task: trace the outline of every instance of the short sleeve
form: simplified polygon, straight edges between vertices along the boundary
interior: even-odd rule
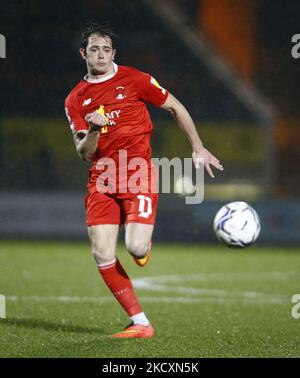
[[[148,74],[138,71],[136,74],[136,81],[138,89],[139,96],[142,100],[155,106],[159,107],[164,104],[168,96],[168,92],[165,88],[161,87],[155,78]]]
[[[89,129],[87,124],[81,116],[76,100],[74,98],[73,100],[71,96],[68,96],[65,101],[65,110],[67,118],[69,122],[70,127],[73,134],[81,130],[85,130]]]

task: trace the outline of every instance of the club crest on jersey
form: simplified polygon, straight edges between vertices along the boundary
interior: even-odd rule
[[[93,99],[89,98],[85,100],[84,99],[83,106],[86,106],[90,104],[92,100]]]
[[[126,97],[125,88],[122,86],[118,86],[117,88],[116,86],[115,93],[115,98],[118,100],[122,100]]]

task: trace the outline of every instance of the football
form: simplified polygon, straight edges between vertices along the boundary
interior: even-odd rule
[[[213,224],[215,235],[219,241],[229,247],[243,248],[252,245],[257,239],[260,233],[261,226],[259,217],[256,211],[248,203],[241,201],[235,201],[237,202],[232,202],[225,205],[218,211],[214,219],[214,224]]]

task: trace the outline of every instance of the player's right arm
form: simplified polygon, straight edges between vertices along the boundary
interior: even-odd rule
[[[99,132],[97,131],[90,131],[90,129],[88,130],[83,130],[75,133],[73,136],[74,141],[76,148],[77,153],[80,158],[85,161],[89,160],[93,154],[94,154],[97,148],[99,136]]]
[[[73,135],[74,142],[76,147],[76,150],[80,158],[85,161],[90,159],[97,149],[99,137],[99,131],[101,127],[107,125],[107,118],[103,115],[96,112],[90,113],[86,115],[85,119],[83,119],[80,113],[76,100],[72,97],[68,96],[65,103],[66,116],[67,116]]]
[[[80,158],[85,161],[89,160],[95,152],[98,146],[99,134],[100,128],[107,125],[107,121],[106,117],[96,112],[86,114],[85,120],[89,126],[88,130],[81,130],[76,132],[73,137],[75,142],[76,150]]]

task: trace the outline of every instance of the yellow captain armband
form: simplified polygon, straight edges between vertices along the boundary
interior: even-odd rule
[[[106,121],[106,126],[101,127],[100,132],[103,133],[107,133],[107,126],[109,123],[109,119],[105,115],[104,105],[100,105],[98,109],[96,110],[96,114],[97,113],[104,116]]]

